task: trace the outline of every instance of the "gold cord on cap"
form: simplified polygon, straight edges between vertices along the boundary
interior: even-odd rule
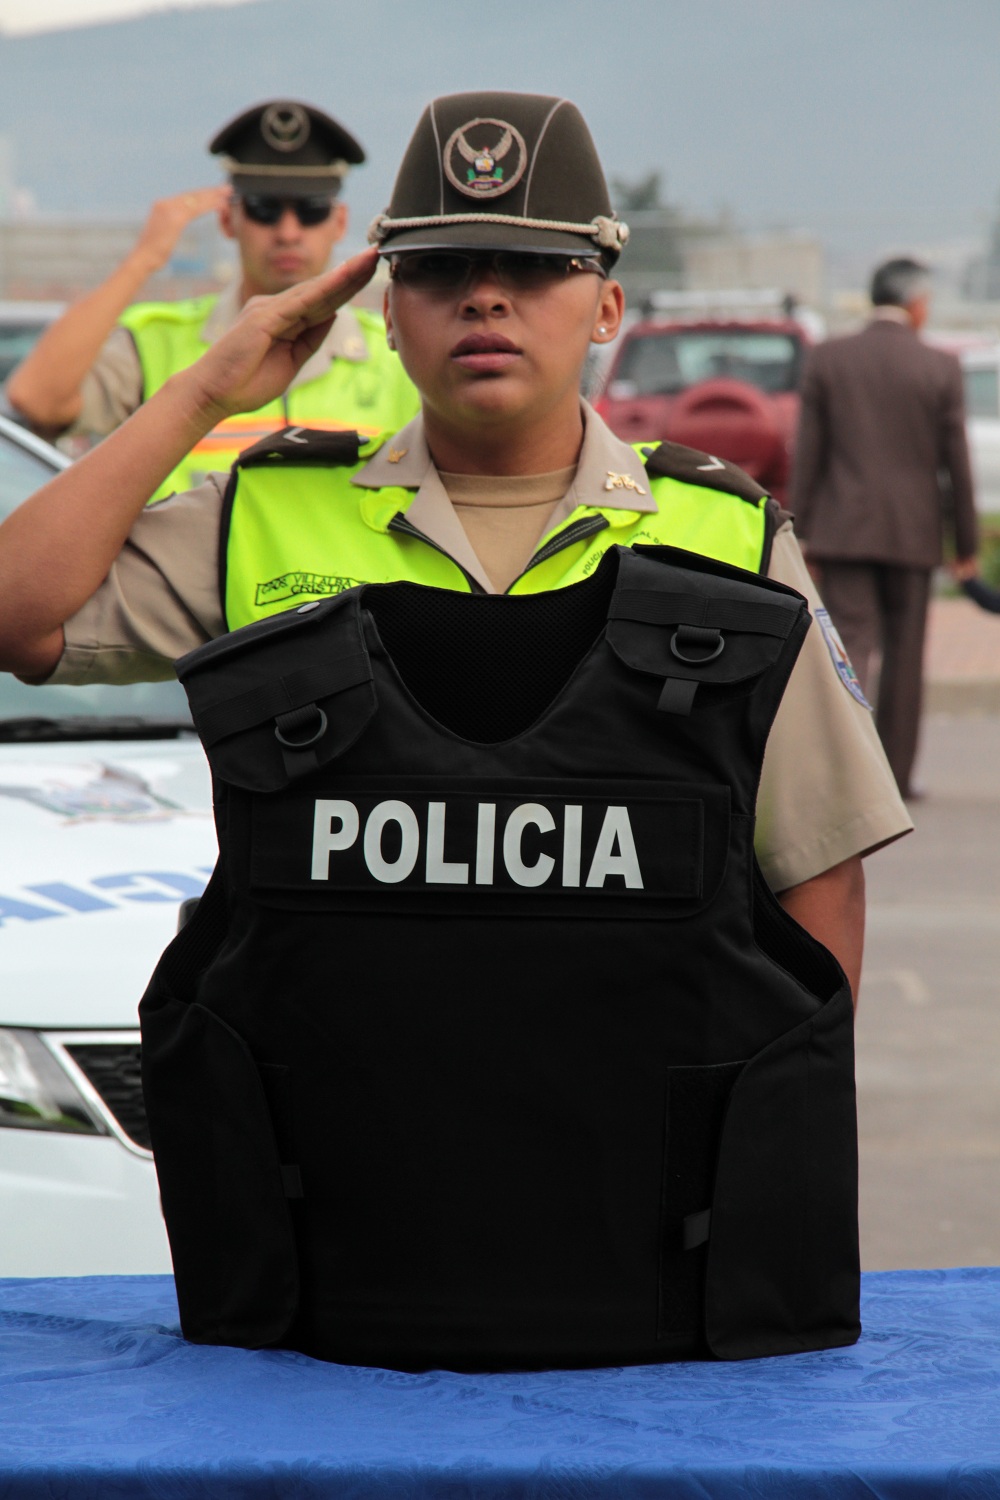
[[[427,216],[394,219],[383,212],[373,220],[367,235],[369,245],[381,244],[393,234],[406,230],[442,227],[461,224],[481,223],[537,230],[585,235],[593,240],[602,248],[619,250],[628,242],[629,232],[627,224],[600,214],[588,223],[538,219],[492,213],[477,213]]]
[[[299,177],[332,178],[341,179],[349,172],[350,164],[341,158],[328,164],[318,165],[301,165],[293,164],[273,165],[238,161],[228,156],[220,156],[220,160],[228,174],[233,177],[244,176]]]

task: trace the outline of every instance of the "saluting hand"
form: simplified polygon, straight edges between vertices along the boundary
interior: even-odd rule
[[[378,261],[375,249],[358,254],[332,270],[274,295],[250,298],[234,325],[196,364],[173,380],[189,379],[198,406],[205,411],[215,411],[217,420],[235,413],[256,410],[280,396],[327,335],[337,311],[371,279]]]
[[[152,270],[162,269],[170,259],[184,231],[195,219],[224,207],[231,195],[228,187],[218,186],[194,190],[162,199],[153,204],[133,252],[139,258]]]

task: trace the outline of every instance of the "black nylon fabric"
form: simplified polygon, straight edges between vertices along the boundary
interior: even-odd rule
[[[758,876],[752,850],[754,803],[766,736],[809,620],[802,599],[784,587],[667,549],[611,550],[587,582],[541,596],[474,596],[401,584],[369,586],[212,643],[179,664],[195,718],[211,724],[220,860],[207,899],[165,953],[140,1008],[147,1103],[186,1336],[200,1341],[292,1347],[323,1358],[409,1369],[562,1366],[773,1354],[852,1343],[859,1331],[852,1010],[845,978],[831,955],[788,918]],[[710,607],[725,621],[721,655],[684,669],[694,686],[689,713],[663,711],[664,683],[682,668],[669,646],[675,630]],[[307,709],[316,682],[329,730],[305,756],[274,744],[274,718],[248,723],[248,705],[274,706],[276,680],[285,714]],[[346,658],[362,664],[346,678],[319,669]]]

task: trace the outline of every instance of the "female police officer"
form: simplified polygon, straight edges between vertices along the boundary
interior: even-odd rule
[[[360,582],[400,578],[460,589],[527,592],[564,585],[587,575],[607,545],[637,541],[670,543],[770,574],[808,594],[809,584],[789,528],[744,475],[710,456],[664,447],[647,459],[616,439],[580,401],[579,381],[588,346],[614,338],[623,314],[622,288],[608,276],[627,235],[615,217],[585,122],[566,100],[478,92],[437,100],[426,110],[403,161],[389,209],[373,226],[376,247],[316,279],[248,305],[236,326],[195,366],[177,375],[97,450],[39,492],[0,527],[0,664],[29,680],[120,681],[166,677],[179,654],[235,625]],[[837,955],[857,992],[863,928],[862,856],[910,827],[863,704],[855,700],[818,631],[812,627],[772,733],[758,804],[758,852],[765,875],[788,911]],[[422,398],[423,414],[398,434],[367,444],[294,428],[238,465],[225,503],[223,477],[143,512],[143,501],[204,434],[225,417],[273,401],[323,340],[338,309],[371,278],[379,252],[390,260],[387,330]]]

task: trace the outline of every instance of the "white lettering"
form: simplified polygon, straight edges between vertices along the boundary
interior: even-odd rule
[[[611,879],[621,880],[629,890],[645,888],[627,806],[607,806],[586,879],[582,883],[583,805],[568,803],[562,807],[561,846],[561,884],[563,889],[605,889]],[[497,803],[478,803],[474,872],[471,847],[468,860],[445,859],[448,802],[431,800],[427,803],[425,884],[494,886],[497,854]],[[401,800],[384,800],[373,807],[365,822],[363,840],[364,861],[370,874],[382,884],[399,884],[415,873],[421,853],[421,821],[413,807]],[[511,880],[522,888],[537,888],[549,882],[556,870],[557,856],[539,851],[533,863],[526,863],[523,840],[529,827],[544,835],[558,832],[557,818],[544,804],[532,802],[517,805],[507,819],[502,838],[502,861]],[[357,806],[351,800],[315,800],[310,873],[314,881],[330,880],[330,855],[351,849],[358,841],[362,820]],[[383,847],[387,827],[398,827],[399,849],[394,858],[386,858]],[[390,834],[390,849],[395,847],[395,837]]]
[[[643,883],[627,808],[623,806],[611,806],[607,810],[586,882],[587,888],[602,887],[610,874],[624,877],[626,889],[643,889]],[[614,853],[616,842],[619,850],[618,854]]]
[[[469,884],[469,864],[461,862],[445,862],[444,855],[446,804],[442,802],[428,802],[426,873],[427,883]]]
[[[582,805],[568,804],[565,809],[562,882],[564,887],[580,887],[581,863]]]
[[[476,885],[493,885],[494,874],[496,805],[492,804],[479,804],[478,811],[476,860]]]
[[[398,800],[389,800],[380,803],[373,809],[367,821],[364,836],[365,860],[370,873],[382,883],[399,883],[413,872],[419,853],[419,827],[416,815],[408,805]],[[394,821],[401,830],[401,849],[395,862],[385,861],[382,852],[382,838],[385,826]]]
[[[317,799],[315,805],[314,826],[312,852],[312,880],[329,880],[329,854],[351,847],[358,836],[360,819],[356,806],[349,801]],[[332,826],[336,819],[340,827],[334,832]]]
[[[541,854],[534,866],[524,865],[521,852],[521,844],[524,831],[529,826],[536,826],[543,833],[554,831],[556,825],[551,813],[541,804],[530,803],[521,805],[513,811],[504,830],[503,845],[504,861],[508,872],[515,883],[525,887],[536,887],[541,885],[549,878],[556,861],[548,854]]]

